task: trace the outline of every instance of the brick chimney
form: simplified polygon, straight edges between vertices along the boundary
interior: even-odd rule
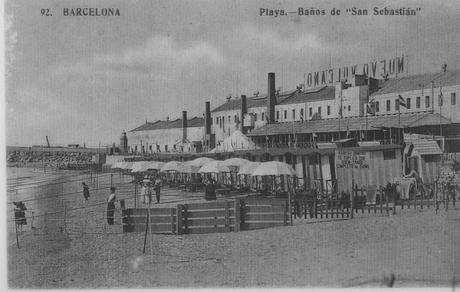
[[[268,81],[267,102],[267,109],[268,123],[274,123],[275,121],[275,115],[276,97],[275,92],[276,94],[275,83],[275,73],[271,72],[272,73],[268,73]]]

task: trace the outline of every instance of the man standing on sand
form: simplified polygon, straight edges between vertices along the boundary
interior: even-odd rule
[[[83,189],[83,195],[86,201],[88,201],[89,196],[90,198],[89,188],[84,181],[83,183],[82,181]]]
[[[111,187],[110,190],[111,190],[111,194],[109,196],[107,200],[107,221],[109,225],[113,225],[114,223],[115,200],[116,201],[115,189],[116,191],[115,187]]]

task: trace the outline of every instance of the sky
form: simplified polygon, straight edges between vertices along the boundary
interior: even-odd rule
[[[276,88],[288,91],[303,82],[305,73],[390,58],[403,55],[407,56],[409,74],[439,71],[443,63],[448,64],[448,69],[460,69],[459,1],[179,1],[175,0],[155,1],[7,1],[5,5],[5,95],[6,145],[44,145],[48,135],[52,145],[66,145],[72,143],[94,147],[118,142],[122,132],[131,130],[147,121],[180,118],[182,110],[187,110],[190,117],[203,115],[205,101],[210,101],[212,109],[224,102],[226,96],[252,95],[255,91],[266,93],[268,72],[276,72]],[[63,16],[63,9],[80,7],[118,8],[121,16],[105,17],[79,17]],[[300,16],[296,14],[280,17],[260,16],[260,8],[297,11],[299,7],[325,9],[326,15]],[[422,8],[415,16],[372,16],[373,7],[386,8]],[[368,9],[370,16],[353,16],[342,11],[352,7]],[[328,15],[332,8],[340,9],[342,13],[339,17]],[[53,16],[41,16],[41,9],[48,9]]]

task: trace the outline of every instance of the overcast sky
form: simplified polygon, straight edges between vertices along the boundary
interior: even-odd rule
[[[104,145],[119,140],[120,132],[130,130],[145,122],[160,119],[181,117],[181,110],[188,110],[190,117],[203,115],[205,101],[210,101],[213,108],[225,101],[225,96],[251,95],[255,91],[266,92],[268,72],[276,72],[276,86],[288,91],[303,82],[304,73],[388,58],[403,54],[408,56],[410,74],[439,71],[442,63],[448,63],[448,69],[460,68],[459,1],[225,1],[14,1],[6,2],[6,91],[7,145],[29,145],[44,144],[47,134],[52,144],[84,143],[88,146]],[[381,8],[420,7],[419,16],[311,16],[259,17],[260,8],[285,9],[295,12],[299,7],[325,9],[327,14],[334,7],[343,10],[354,6],[371,10],[376,6]],[[109,17],[64,17],[61,10],[66,7],[113,7],[119,9],[121,16]],[[49,8],[53,16],[40,17],[41,8]]]

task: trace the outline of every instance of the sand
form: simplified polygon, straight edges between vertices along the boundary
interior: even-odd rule
[[[153,235],[153,257],[151,257],[148,240],[146,254],[142,253],[144,237],[143,233],[123,233],[120,221],[120,209],[116,211],[117,225],[106,226],[104,215],[106,191],[92,193],[91,199],[94,207],[73,211],[68,220],[67,234],[54,230],[44,233],[42,229],[25,231],[20,237],[21,249],[16,248],[15,237],[8,237],[8,283],[11,288],[100,288],[119,287],[132,288],[167,287],[386,287],[388,277],[393,273],[395,277],[394,287],[433,286],[452,286],[455,279],[460,279],[460,218],[459,205],[435,213],[434,209],[400,210],[393,216],[366,214],[357,216],[351,220],[336,220],[323,222],[301,219],[295,220],[294,225],[252,231],[191,235]],[[80,194],[66,199],[65,204],[85,206]],[[167,201],[174,191],[167,191],[161,200]],[[199,200],[200,194],[184,194]]]

